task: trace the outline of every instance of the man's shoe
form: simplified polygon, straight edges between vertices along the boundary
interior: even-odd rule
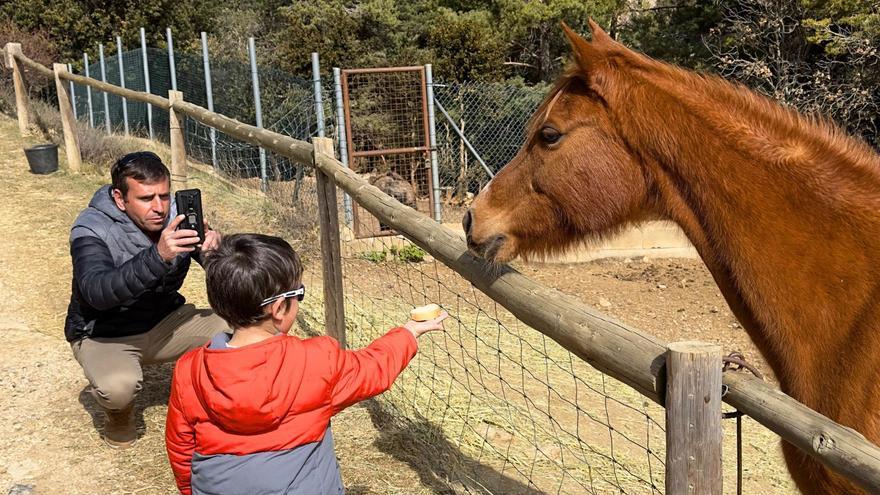
[[[134,445],[138,439],[133,414],[133,406],[129,406],[121,410],[105,410],[106,415],[106,419],[103,432],[101,436],[103,441],[110,447],[114,449],[125,449]]]

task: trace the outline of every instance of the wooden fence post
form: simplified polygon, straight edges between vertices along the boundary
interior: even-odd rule
[[[171,159],[171,183],[173,192],[187,188],[187,170],[186,155],[182,124],[186,116],[179,115],[174,108],[175,103],[184,101],[182,92],[169,89],[168,98],[171,106],[168,111],[169,115]]]
[[[76,129],[76,120],[74,116],[71,103],[65,82],[61,78],[61,74],[67,73],[67,66],[62,63],[54,63],[53,68],[57,95],[62,124],[66,155],[69,171],[77,173],[80,171],[82,162]]]
[[[338,213],[336,195],[336,185],[330,178],[316,167],[315,172],[316,178],[323,265],[323,289],[325,305],[325,318],[327,334],[335,338],[342,347],[346,347],[346,334],[344,314],[344,305],[339,227]],[[334,157],[333,141],[331,138],[314,137],[312,141],[315,155],[321,154]]]
[[[668,344],[666,358],[667,381],[666,390],[666,493],[670,495],[691,494],[722,495],[721,413],[722,373],[721,349],[718,345],[699,342],[678,342]]]
[[[11,68],[13,72],[13,82],[16,101],[17,114],[20,132],[23,136],[28,134],[29,120],[27,101],[27,96],[22,73],[21,68],[14,56],[22,53],[21,43],[10,43],[5,44],[5,51],[7,55],[5,62],[7,68]]]

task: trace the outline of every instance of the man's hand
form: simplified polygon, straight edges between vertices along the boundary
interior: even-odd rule
[[[215,249],[218,247],[222,239],[222,235],[218,232],[210,229],[207,218],[203,220],[205,231],[205,240],[201,247],[201,251],[204,253]]]
[[[446,311],[442,311],[440,315],[435,319],[424,321],[420,321],[408,320],[403,326],[412,333],[414,337],[418,338],[426,332],[445,330],[442,323],[449,315]]]
[[[161,232],[160,238],[157,244],[157,249],[160,256],[166,263],[172,262],[176,256],[180,254],[194,251],[199,241],[198,233],[194,230],[186,229],[176,230],[177,228],[185,218],[185,215],[180,214]]]

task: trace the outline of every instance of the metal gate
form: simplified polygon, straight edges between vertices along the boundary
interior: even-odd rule
[[[404,67],[342,70],[343,104],[349,165],[353,171],[367,178],[369,182],[401,202],[429,215],[431,214],[433,185],[430,164],[429,124],[425,68],[420,66]],[[358,238],[394,235],[395,231],[355,203],[353,210],[354,235]]]

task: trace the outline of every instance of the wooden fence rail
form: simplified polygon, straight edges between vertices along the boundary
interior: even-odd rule
[[[546,335],[599,370],[631,386],[645,396],[661,405],[665,404],[665,356],[667,344],[656,337],[626,325],[596,311],[575,298],[539,284],[507,266],[492,265],[470,253],[461,235],[393,199],[369,183],[331,156],[314,152],[311,144],[237,121],[182,100],[172,102],[158,96],[124,89],[89,78],[65,73],[61,77],[103,91],[178,112],[243,141],[266,148],[305,166],[314,166],[382,222],[403,234],[438,260],[455,271],[523,322]],[[870,493],[880,493],[880,448],[852,429],[838,424],[755,378],[744,374],[726,373],[721,377],[728,390],[723,401],[740,410],[835,471],[851,479]],[[16,53],[17,60],[51,78],[52,71]]]

